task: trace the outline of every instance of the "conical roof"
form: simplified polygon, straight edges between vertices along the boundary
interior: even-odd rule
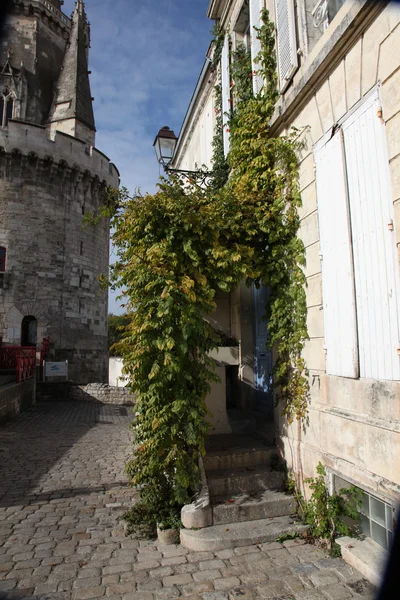
[[[62,66],[50,115],[50,122],[74,118],[95,131],[95,125],[88,70],[87,47],[89,43],[89,29],[83,0],[77,0],[72,17],[72,26],[69,41],[66,48]]]

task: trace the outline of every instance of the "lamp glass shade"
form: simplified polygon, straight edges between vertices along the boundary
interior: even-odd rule
[[[155,149],[158,162],[166,166],[170,163],[173,157],[177,142],[177,138],[174,132],[167,127],[163,127],[159,132],[155,140],[153,145]]]

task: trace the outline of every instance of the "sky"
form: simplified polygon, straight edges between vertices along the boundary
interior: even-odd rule
[[[121,183],[132,192],[139,188],[143,192],[154,193],[159,175],[159,168],[152,145],[155,137],[161,127],[167,125],[178,134],[202,67],[211,38],[213,23],[206,16],[209,0],[85,0],[86,11],[91,25],[91,46],[89,58],[90,79],[96,122],[96,147],[107,155],[117,166],[121,175]],[[114,294],[110,294],[109,312],[116,314],[123,312],[118,305]],[[76,0],[64,0],[63,12],[69,16],[73,10]]]

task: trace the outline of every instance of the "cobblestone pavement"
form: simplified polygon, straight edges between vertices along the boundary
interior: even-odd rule
[[[375,591],[360,575],[341,560],[328,558],[321,550],[296,540],[217,552],[189,552],[180,546],[161,546],[154,542],[144,542],[126,538],[117,517],[130,502],[132,493],[123,476],[123,465],[129,452],[129,434],[130,408],[82,403],[40,404],[14,422],[0,428],[0,598],[8,600],[26,599],[45,600],[87,600],[98,598],[113,600],[166,600],[183,597],[193,600],[259,600],[263,599],[298,600],[344,600],[348,598],[372,600]]]

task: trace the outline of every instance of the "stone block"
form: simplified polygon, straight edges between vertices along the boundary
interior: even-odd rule
[[[371,25],[363,35],[362,56],[362,93],[363,95],[371,89],[376,83],[378,79],[378,69],[379,47],[382,42],[390,33],[390,24],[389,15],[384,11],[377,16],[377,17]]]
[[[319,236],[318,215],[316,210],[301,220],[299,232],[299,236],[303,242],[305,247],[306,248],[313,244],[319,240]]]
[[[346,91],[347,97],[347,107],[349,111],[361,98],[361,50],[362,44],[361,39],[351,48],[345,58]]]
[[[395,73],[388,78],[382,86],[381,91],[383,114],[383,119],[387,122],[400,111],[400,71],[396,71]]]
[[[307,311],[307,322],[308,334],[310,339],[319,338],[324,338],[324,320],[322,306],[319,306],[310,306]]]
[[[311,370],[321,371],[325,371],[325,359],[324,342],[323,338],[315,338],[305,342],[305,346],[303,352],[303,356],[306,362],[307,368]]]
[[[313,182],[301,191],[301,196],[302,202],[302,206],[298,210],[299,215],[301,220],[303,219],[312,213],[317,210],[317,202],[316,187],[314,182]]]
[[[304,272],[307,278],[317,274],[321,272],[320,250],[319,241],[307,247],[305,251],[306,264],[304,268]]]
[[[309,154],[299,165],[299,187],[301,191],[308,187],[311,183],[315,181],[315,169],[314,158],[313,154]]]
[[[209,592],[214,590],[214,584],[210,581],[201,581],[203,582],[192,583],[182,586],[182,592],[185,597],[196,594],[201,594],[205,592]]]
[[[329,81],[326,81],[319,89],[316,94],[316,100],[318,108],[319,115],[322,125],[322,130],[324,134],[333,126],[334,122],[334,116],[331,99],[330,89],[329,85]]]
[[[320,307],[322,304],[322,275],[323,274],[319,273],[315,275],[308,278],[306,284],[306,294],[307,308],[316,307],[316,306]]]
[[[400,58],[398,50],[400,46],[400,28],[396,27],[382,43],[380,47],[378,71],[378,79],[384,83],[394,72],[400,66]]]
[[[345,88],[345,64],[342,60],[338,66],[329,77],[329,84],[334,118],[334,122],[336,122],[344,116],[347,112],[346,95],[344,92]]]
[[[236,577],[228,577],[226,578],[222,578],[214,580],[214,585],[216,590],[229,590],[229,589],[234,587],[240,585],[240,579]]]

